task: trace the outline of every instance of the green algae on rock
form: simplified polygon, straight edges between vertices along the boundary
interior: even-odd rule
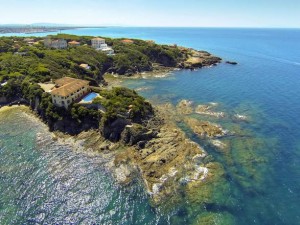
[[[191,224],[193,225],[232,225],[236,224],[234,217],[229,213],[218,213],[207,212],[200,214],[196,219],[196,221]]]

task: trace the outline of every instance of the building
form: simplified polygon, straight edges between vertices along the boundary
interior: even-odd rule
[[[72,41],[68,42],[68,44],[71,48],[72,47],[80,46],[80,42],[75,41]]]
[[[62,49],[67,48],[67,41],[63,39],[51,40],[48,36],[44,41],[44,46],[47,47],[51,48]]]
[[[79,66],[82,68],[87,69],[85,70],[90,70],[92,68],[87,64],[80,64]]]
[[[105,44],[105,39],[97,37],[98,38],[94,38],[91,40],[92,46],[93,48],[98,49],[100,48],[102,44]]]
[[[105,44],[101,44],[96,50],[101,51],[107,54],[108,55],[113,55],[114,54],[114,50],[111,48],[113,47],[111,47],[104,43]]]
[[[93,38],[91,41],[93,49],[94,48],[99,51],[101,51],[107,54],[108,55],[112,55],[114,54],[114,50],[109,46],[105,43],[105,39],[99,38],[100,37],[96,38]]]
[[[102,49],[100,50],[108,55],[114,55],[115,53],[115,51],[110,47],[105,48]]]
[[[89,81],[68,77],[64,77],[55,81],[55,88],[50,92],[51,94],[53,104],[60,107],[64,107],[67,109],[69,105],[78,100],[82,98],[82,97],[90,92]]]
[[[30,46],[34,45],[36,43],[35,40],[36,39],[30,38],[25,38],[23,41],[25,42]]]
[[[27,43],[34,42],[35,42],[35,39],[31,38],[25,38],[23,41]]]
[[[127,44],[133,44],[134,42],[134,41],[129,39],[128,39],[121,40],[122,43]]]

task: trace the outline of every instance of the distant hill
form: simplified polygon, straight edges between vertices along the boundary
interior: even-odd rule
[[[9,28],[32,27],[49,27],[53,28],[60,27],[69,27],[73,28],[78,27],[103,27],[105,26],[95,25],[85,25],[67,24],[49,23],[34,23],[30,24],[0,24],[0,27],[5,27],[5,28],[9,27]]]
[[[53,27],[76,27],[79,25],[69,24],[65,24],[49,23],[33,23],[28,26],[38,26]]]
[[[76,25],[67,24],[63,24],[49,23],[34,23],[30,24],[0,24],[0,27],[28,27],[26,26],[33,27],[42,27],[40,26],[47,27],[76,27]]]

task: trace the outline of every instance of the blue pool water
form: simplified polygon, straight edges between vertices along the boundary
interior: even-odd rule
[[[82,101],[85,102],[90,102],[95,98],[99,95],[98,94],[93,92],[90,93],[83,98]]]
[[[211,102],[219,103],[215,110],[225,112],[228,118],[213,120],[229,130],[240,130],[246,134],[241,138],[227,140],[230,144],[230,152],[224,154],[194,136],[186,127],[182,127],[192,139],[202,145],[211,156],[224,167],[224,183],[216,185],[213,193],[214,199],[208,199],[205,206],[187,202],[183,202],[171,211],[151,207],[142,186],[138,182],[128,187],[119,187],[105,170],[103,159],[88,157],[83,154],[73,152],[67,147],[50,143],[41,146],[35,141],[36,133],[47,134],[42,125],[32,123],[19,112],[0,118],[0,224],[32,224],[36,223],[79,224],[194,224],[208,215],[214,215],[214,224],[282,224],[295,225],[300,224],[300,79],[300,29],[223,29],[201,28],[127,28],[116,27],[99,29],[81,29],[64,31],[70,34],[150,39],[160,43],[175,44],[206,50],[227,60],[238,61],[237,67],[223,63],[215,67],[202,69],[197,71],[179,71],[168,77],[125,81],[124,85],[138,90],[140,94],[157,104],[169,102],[176,104],[182,99],[192,100],[196,105]],[[246,115],[251,119],[247,122],[240,122],[233,119],[234,114]]]

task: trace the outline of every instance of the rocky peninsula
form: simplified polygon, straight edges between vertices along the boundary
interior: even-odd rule
[[[187,137],[185,133],[177,126],[174,120],[175,114],[170,114],[174,108],[170,105],[156,106],[152,117],[145,121],[143,128],[140,124],[134,123],[124,126],[124,121],[119,120],[114,122],[114,126],[122,130],[113,129],[114,134],[109,137],[115,137],[119,133],[119,141],[113,141],[103,137],[103,135],[99,135],[100,130],[93,130],[82,132],[75,136],[71,136],[56,132],[55,139],[59,139],[63,142],[70,143],[77,148],[95,154],[103,154],[110,158],[110,162],[106,165],[111,171],[117,181],[122,184],[127,185],[136,179],[141,178],[149,195],[153,205],[170,204],[175,201],[179,203],[181,201],[180,192],[184,190],[193,198],[192,193],[195,188],[208,184],[215,179],[220,169],[220,165],[216,164],[201,146]],[[207,122],[205,125],[213,137],[223,134],[221,128]]]
[[[179,202],[183,190],[190,199],[194,199],[194,192],[202,186],[211,185],[212,181],[219,179],[223,176],[222,167],[211,158],[203,148],[189,138],[183,130],[179,128],[177,122],[182,121],[196,134],[201,138],[213,139],[226,136],[227,132],[219,125],[205,121],[200,121],[186,116],[195,113],[204,113],[208,115],[219,115],[212,111],[210,106],[199,106],[195,109],[192,102],[184,100],[177,105],[152,106],[147,100],[138,95],[135,91],[120,87],[106,88],[107,83],[103,78],[104,73],[130,77],[136,74],[169,71],[176,69],[192,69],[215,65],[222,59],[207,52],[173,45],[159,45],[149,41],[133,40],[125,43],[120,39],[104,39],[108,44],[114,48],[116,55],[108,56],[89,47],[90,37],[83,37],[62,34],[51,38],[63,38],[69,41],[74,40],[81,43],[80,46],[57,50],[47,48],[42,44],[43,40],[35,37],[29,42],[19,37],[9,38],[0,38],[0,42],[3,50],[0,55],[0,79],[1,83],[0,96],[7,103],[22,102],[28,105],[42,121],[46,123],[55,134],[54,139],[62,141],[69,140],[77,148],[79,147],[91,152],[103,154],[108,154],[111,159],[108,165],[118,182],[125,184],[129,184],[135,179],[141,178],[155,206],[164,203]],[[105,110],[98,110],[98,108],[87,108],[76,103],[72,104],[69,109],[59,108],[53,104],[49,93],[45,92],[38,83],[46,83],[61,76],[62,74],[88,80],[93,91],[98,92],[101,97],[94,100],[94,104],[103,106]],[[90,69],[79,68],[78,63],[85,63],[90,65]],[[213,193],[206,192],[202,202]]]

